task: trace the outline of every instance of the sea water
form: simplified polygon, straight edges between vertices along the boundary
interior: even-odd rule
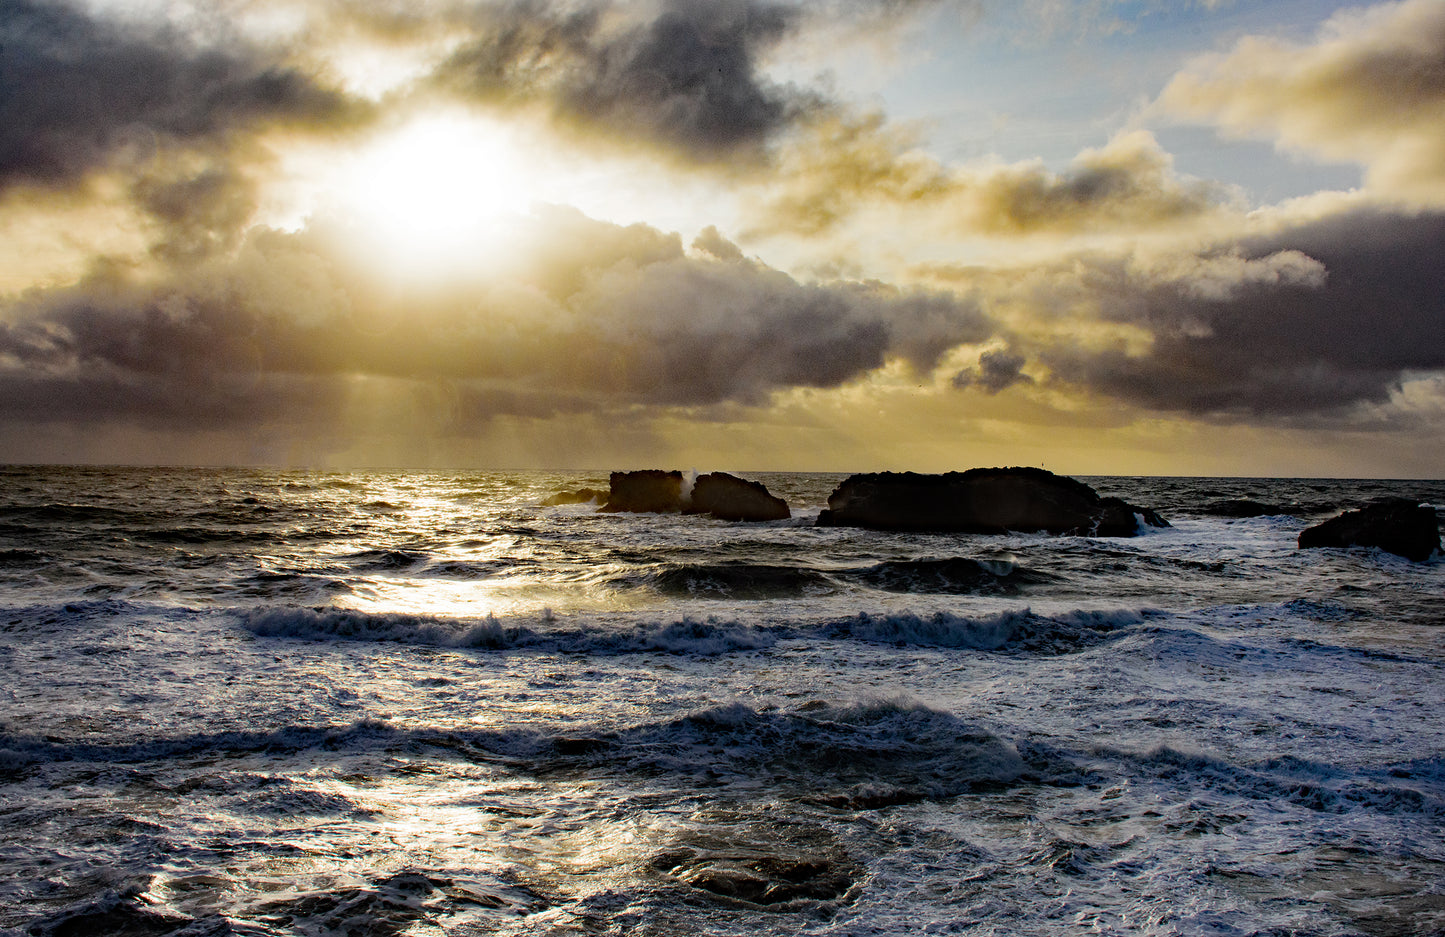
[[[14,468],[0,470],[0,931],[31,935],[904,934],[1419,935],[1445,931],[1445,566],[1366,549],[1296,550],[1303,527],[1378,496],[1403,495],[1445,505],[1445,483],[1315,480],[1088,478],[1096,490],[1158,509],[1173,525],[1129,538],[907,534],[812,526],[840,475],[751,474],[793,505],[792,520],[755,525],[676,515],[598,513],[594,504],[542,506],[555,490],[606,486],[606,473],[319,473],[227,470]],[[1251,519],[1218,516],[1215,502],[1249,497],[1280,509]]]

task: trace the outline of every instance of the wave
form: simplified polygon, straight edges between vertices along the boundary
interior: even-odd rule
[[[148,880],[133,882],[123,888],[104,891],[100,896],[79,902],[32,921],[26,927],[23,933],[37,937],[70,937],[81,934],[138,935],[157,937],[172,935],[191,937],[215,937],[232,933],[229,920],[215,913],[199,919],[149,907],[142,896],[149,884]]]
[[[231,755],[261,753],[283,754],[322,748],[341,750],[372,748],[399,741],[404,734],[387,723],[369,718],[344,725],[296,725],[280,727],[269,731],[227,731],[130,742],[70,741],[48,737],[26,736],[0,732],[0,771],[16,771],[37,764],[60,762],[130,763],[219,754]]]
[[[1145,613],[1130,610],[1096,611],[1081,610],[1046,616],[1021,608],[984,616],[965,616],[940,611],[926,617],[911,613],[878,614],[864,613],[832,623],[828,630],[832,635],[870,642],[996,651],[1019,651],[1044,654],[1061,654],[1079,651],[1116,637],[1122,629],[1143,623]]]
[[[625,587],[644,586],[669,597],[679,597],[757,600],[835,594],[851,587],[891,592],[929,594],[1013,595],[1030,585],[1058,581],[1051,575],[1023,567],[1010,560],[985,560],[957,557],[881,561],[871,566],[839,569],[821,569],[802,565],[779,563],[737,562],[661,564],[646,570],[629,572],[614,578],[612,583]]]
[[[1010,560],[988,560],[955,557],[938,559],[895,560],[848,572],[847,579],[884,591],[934,594],[1017,594],[1024,586],[1057,581],[1057,577],[1020,566]]]
[[[805,567],[780,565],[741,563],[685,564],[667,566],[638,575],[634,574],[618,578],[616,582],[631,584],[640,581],[664,595],[707,598],[764,599],[826,594],[838,591],[838,585],[823,573]]]
[[[0,566],[24,566],[53,560],[53,555],[44,551],[20,548],[14,549],[0,549]]]
[[[710,784],[753,784],[760,779],[788,790],[799,799],[827,806],[863,809],[996,788],[1026,780],[1026,765],[1013,745],[948,713],[902,698],[843,703],[813,702],[791,711],[733,703],[701,708],[675,719],[590,734],[535,728],[493,730],[401,728],[369,718],[346,725],[291,725],[264,732],[232,731],[113,743],[0,733],[0,771],[17,772],[39,764],[60,762],[129,763],[225,755],[412,750],[436,746],[477,761],[498,762],[535,773],[600,772],[687,778],[690,785],[705,777]],[[349,803],[281,798],[267,809],[324,813],[354,809]]]
[[[425,552],[394,549],[371,549],[352,554],[346,558],[356,570],[370,572],[380,572],[403,571],[414,569],[425,563],[431,557]]]
[[[154,523],[158,518],[152,513],[111,508],[94,505],[52,503],[40,505],[17,505],[0,507],[0,520],[37,521],[47,523]]]
[[[355,610],[282,606],[240,611],[239,618],[244,628],[259,637],[282,637],[318,640],[387,641],[400,643],[449,647],[511,648],[533,644],[538,640],[535,633],[521,626],[505,625],[494,617],[478,620],[459,620],[403,613],[370,613]]]
[[[884,644],[967,649],[1002,653],[1063,654],[1080,651],[1119,637],[1125,630],[1145,622],[1151,612],[1127,610],[1079,610],[1042,616],[1025,607],[978,617],[942,612],[924,616],[909,612],[883,614],[866,612],[814,626],[749,624],[716,618],[639,623],[629,628],[564,627],[547,613],[526,624],[495,618],[457,619],[407,613],[375,612],[319,607],[277,606],[232,611],[243,627],[258,637],[385,642],[463,649],[534,650],[555,653],[612,654],[656,652],[710,656],[771,649],[779,640],[817,638]]]
[[[1219,757],[1162,746],[1138,754],[1122,753],[1118,756],[1176,780],[1188,780],[1210,789],[1253,800],[1286,803],[1320,813],[1343,814],[1362,809],[1392,815],[1445,816],[1445,797],[1437,784],[1440,764],[1423,761],[1411,766],[1359,771],[1291,756],[1268,758],[1253,764],[1236,764]]]
[[[236,545],[247,544],[273,544],[282,538],[275,532],[264,530],[242,530],[192,526],[188,527],[169,527],[138,530],[131,533],[135,538],[157,543],[195,545],[215,543]]]
[[[640,624],[629,630],[567,629],[546,626],[543,631],[518,624],[508,624],[491,616],[478,620],[460,620],[401,613],[372,613],[342,609],[275,607],[237,612],[242,626],[258,637],[282,637],[321,640],[382,641],[455,648],[508,649],[530,649],[564,653],[613,654],[655,652],[708,656],[770,648],[780,636],[777,630],[727,621],[683,619],[675,622]],[[544,626],[552,625],[549,617],[540,619]]]
[[[939,799],[1031,781],[1026,764],[1012,744],[953,715],[903,697],[837,703],[818,700],[789,711],[774,707],[730,703],[701,708],[675,719],[590,735],[556,736],[547,741],[549,750],[532,754],[535,770],[623,773],[687,779],[687,784],[705,783],[710,786],[753,785],[760,780],[803,801],[833,808],[869,809],[927,799]]]

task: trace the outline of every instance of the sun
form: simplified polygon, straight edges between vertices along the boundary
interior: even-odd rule
[[[443,277],[473,269],[506,243],[508,233],[530,209],[538,183],[516,136],[502,125],[468,114],[436,112],[415,117],[383,132],[337,160],[326,172],[327,210],[339,220],[366,262],[405,277]]]

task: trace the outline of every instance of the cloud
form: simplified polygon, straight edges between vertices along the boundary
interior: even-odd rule
[[[1362,405],[1386,404],[1408,379],[1445,369],[1445,269],[1439,262],[1439,245],[1445,242],[1445,214],[1399,214],[1364,207],[1208,252],[1151,261],[1093,259],[1057,269],[1047,285],[1033,287],[1059,310],[1072,310],[1104,325],[1129,327],[1145,336],[1137,348],[1122,340],[1093,346],[1038,338],[1035,350],[1057,384],[1083,388],[1150,409],[1231,421],[1349,421]]]
[[[0,99],[0,189],[20,184],[69,187],[92,171],[119,161],[132,166],[143,165],[160,149],[170,146],[196,147],[222,142],[229,132],[279,124],[314,127],[342,124],[356,118],[358,107],[315,77],[287,64],[278,53],[262,50],[231,35],[203,44],[173,28],[158,24],[103,18],[66,3],[35,0],[0,0],[0,72],[4,78]]]
[[[856,211],[871,204],[934,204],[946,198],[956,185],[947,170],[932,157],[917,150],[917,134],[909,128],[889,124],[882,113],[850,114],[840,110],[814,115],[802,133],[778,157],[778,167],[772,184],[764,194],[761,213],[750,234],[755,236],[781,232],[816,236],[830,231]]]
[[[761,158],[770,141],[823,103],[819,95],[766,80],[759,61],[793,32],[804,13],[797,5],[759,0],[662,0],[654,4],[632,5],[595,0],[575,6],[541,0],[514,0],[475,8],[472,35],[437,69],[436,81],[452,91],[492,105],[542,107],[558,120],[625,142],[645,141],[705,163],[740,157]]]
[[[365,272],[343,266],[319,233],[253,232],[236,252],[168,269],[152,279],[121,269],[102,269],[73,286],[30,294],[0,310],[0,420],[25,422],[129,421],[142,426],[241,426],[269,418],[326,423],[358,380],[396,380],[420,388],[446,385],[459,424],[506,414],[542,416],[565,412],[619,413],[633,407],[694,407],[728,403],[762,404],[776,391],[795,387],[834,388],[893,361],[930,371],[951,347],[989,339],[994,325],[976,306],[947,293],[906,290],[874,282],[804,283],[756,261],[713,253],[688,255],[679,236],[641,225],[622,227],[552,208],[516,234],[529,259],[493,281],[447,295],[398,297],[367,283]],[[724,254],[726,241],[714,232],[703,240]]]
[[[886,205],[936,212],[935,220],[957,233],[1014,236],[1119,230],[1135,231],[1198,219],[1235,203],[1234,191],[1222,184],[1184,178],[1174,172],[1172,158],[1147,131],[1123,132],[1103,147],[1083,150],[1064,172],[1052,172],[1039,161],[1001,165],[948,168],[917,149],[908,129],[890,125],[877,113],[864,118],[831,117],[813,124],[813,137],[782,156],[783,190],[771,196],[755,233],[789,232],[814,235],[825,233],[864,207]]]
[[[1021,372],[1026,360],[1025,356],[994,348],[981,354],[977,368],[967,368],[956,373],[952,379],[953,386],[959,389],[977,386],[990,395],[995,395],[1013,385],[1022,383],[1033,384],[1035,379]]]
[[[160,232],[150,251],[160,259],[173,264],[194,262],[210,254],[230,250],[237,246],[257,207],[257,197],[254,184],[238,167],[227,159],[205,159],[198,165],[167,165],[159,163],[133,180],[129,191],[134,203],[159,225]]]
[[[1331,160],[1363,163],[1368,184],[1388,194],[1426,199],[1437,206],[1445,197],[1445,6],[1435,0],[1410,0],[1335,14],[1311,45],[1295,45],[1271,38],[1246,37],[1229,53],[1199,58],[1171,80],[1158,99],[1156,108],[1177,118],[1214,123],[1231,134],[1272,136],[1280,146]]]
[[[1173,160],[1148,131],[1132,131],[1115,136],[1104,148],[1083,150],[1064,173],[1052,173],[1036,162],[1001,167],[961,176],[956,183],[959,210],[969,227],[989,233],[1019,233],[1107,228],[1137,229],[1198,217],[1230,202],[1228,187],[1212,182],[1182,179],[1173,172]]]

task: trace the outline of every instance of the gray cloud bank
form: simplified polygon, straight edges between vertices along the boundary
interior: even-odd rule
[[[546,417],[561,412],[615,412],[634,406],[702,406],[728,402],[763,403],[774,390],[796,387],[835,387],[897,358],[927,372],[950,347],[989,338],[994,325],[978,308],[947,293],[903,290],[875,282],[805,283],[746,259],[712,231],[707,255],[687,254],[679,238],[642,225],[620,227],[557,208],[517,233],[527,259],[493,282],[447,296],[388,298],[368,287],[359,271],[344,269],[315,236],[257,232],[234,256],[176,267],[158,281],[141,281],[117,271],[100,272],[71,287],[28,295],[5,309],[0,337],[0,418],[15,421],[126,421],[149,426],[223,427],[267,420],[329,420],[357,377],[449,385],[463,423],[505,414]]]
[[[803,15],[799,6],[755,0],[670,0],[653,6],[595,2],[578,5],[517,0],[474,9],[473,35],[438,68],[434,79],[447,88],[493,105],[543,105],[559,118],[623,140],[645,140],[705,161],[740,155],[758,155],[774,136],[823,103],[815,94],[768,81],[761,73],[759,59],[791,34]]]
[[[1445,243],[1445,213],[1400,214],[1366,208],[1306,224],[1279,234],[1247,240],[1232,248],[1148,271],[1123,263],[1096,262],[1063,275],[1054,287],[1066,303],[1086,298],[1109,321],[1141,327],[1153,340],[1145,354],[1119,348],[1092,350],[1055,344],[1037,351],[1058,380],[1152,409],[1219,418],[1315,421],[1344,415],[1357,404],[1385,403],[1410,375],[1445,370],[1445,266],[1440,263],[1440,246]]]
[[[282,122],[314,128],[353,120],[359,105],[287,62],[282,54],[252,46],[231,35],[204,43],[171,27],[132,20],[102,19],[66,3],[29,0],[0,0],[0,189],[21,183],[64,187],[115,160],[143,162],[163,146],[220,144],[229,131]]]

